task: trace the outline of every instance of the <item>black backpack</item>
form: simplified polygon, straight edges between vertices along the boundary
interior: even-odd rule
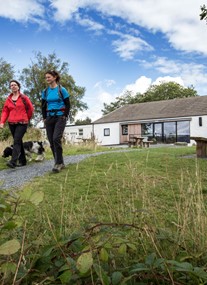
[[[20,96],[25,107],[26,112],[28,115],[28,108],[29,110],[25,97],[27,95],[20,94]]]

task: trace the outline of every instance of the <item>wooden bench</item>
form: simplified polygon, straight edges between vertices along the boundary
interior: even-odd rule
[[[143,141],[142,144],[143,142],[143,147],[149,147],[150,144],[154,142],[152,141]]]
[[[195,140],[196,142],[196,154],[198,158],[206,158],[207,156],[207,138],[201,137],[190,137],[191,140]]]
[[[128,145],[129,147],[136,146],[136,140],[131,139],[128,141]]]

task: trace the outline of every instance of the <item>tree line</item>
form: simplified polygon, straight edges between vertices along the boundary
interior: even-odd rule
[[[179,84],[175,82],[162,82],[158,85],[152,85],[148,88],[146,92],[142,94],[138,92],[134,95],[132,91],[126,91],[123,95],[116,97],[115,101],[108,104],[104,103],[104,108],[102,111],[104,115],[105,115],[125,105],[130,104],[149,102],[153,101],[168,100],[177,98],[192,97],[198,96],[197,92],[194,88],[193,86],[189,87],[184,87]]]

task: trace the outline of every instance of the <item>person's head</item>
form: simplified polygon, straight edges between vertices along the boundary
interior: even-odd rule
[[[47,70],[49,71],[45,72],[45,78],[48,84],[50,84],[55,81],[57,83],[59,83],[60,79],[60,76],[58,72],[54,70]]]
[[[19,82],[16,80],[11,80],[9,84],[10,89],[13,91],[20,91],[21,86]]]

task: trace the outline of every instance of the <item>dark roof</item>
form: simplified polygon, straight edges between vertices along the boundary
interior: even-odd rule
[[[149,120],[167,118],[186,117],[191,116],[198,116],[207,115],[207,96],[198,96],[192,97],[187,98],[166,100],[149,102],[143,103],[132,104],[126,105],[112,112],[93,122],[94,123],[102,123],[119,122],[130,121],[145,120]]]

